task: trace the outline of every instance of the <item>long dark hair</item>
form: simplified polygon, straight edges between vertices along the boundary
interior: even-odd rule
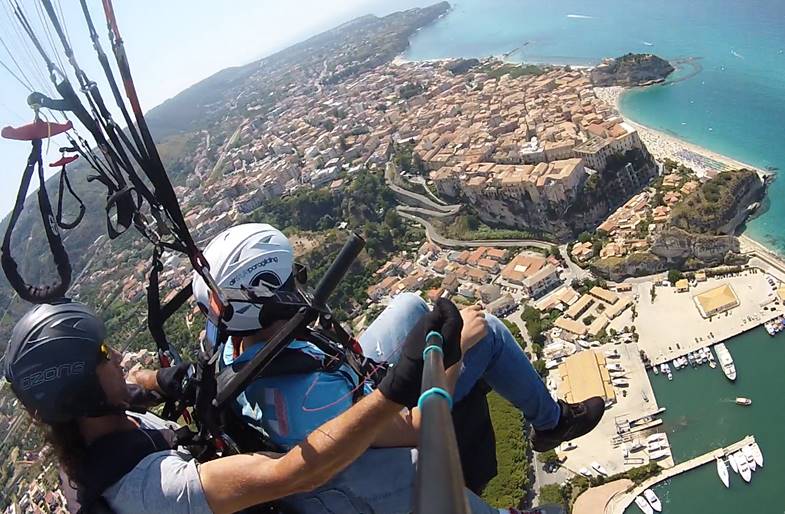
[[[51,445],[58,460],[61,466],[72,483],[76,488],[83,483],[82,471],[83,467],[83,463],[86,456],[86,445],[79,429],[77,421],[73,420],[71,421],[51,424],[37,423],[44,431],[46,441]]]

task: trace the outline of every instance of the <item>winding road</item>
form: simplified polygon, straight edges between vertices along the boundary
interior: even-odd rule
[[[439,246],[452,248],[490,246],[497,247],[531,247],[548,250],[553,244],[549,242],[530,239],[488,240],[458,240],[446,238],[438,233],[430,222],[407,211],[415,209],[400,206],[395,209],[401,217],[420,224],[425,228],[427,238],[431,241]],[[422,212],[425,209],[417,209]]]
[[[423,195],[408,190],[396,184],[395,179],[398,172],[393,162],[388,162],[385,171],[385,180],[387,185],[397,196],[399,200],[408,204],[411,203],[416,205],[400,205],[396,207],[396,212],[403,218],[418,223],[425,228],[427,238],[432,242],[443,247],[458,248],[487,246],[502,247],[529,247],[547,250],[555,243],[532,239],[480,240],[460,240],[450,239],[439,234],[426,217],[445,218],[457,215],[462,208],[462,204],[442,205]]]

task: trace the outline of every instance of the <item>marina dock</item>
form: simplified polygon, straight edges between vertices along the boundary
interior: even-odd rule
[[[715,459],[719,457],[725,457],[737,451],[746,446],[755,442],[755,436],[749,435],[741,440],[726,447],[717,449],[678,464],[670,468],[665,469],[655,476],[650,478],[627,492],[618,494],[612,498],[606,505],[605,510],[605,514],[623,514],[626,508],[634,502],[635,498],[645,490],[653,487],[661,482],[688,471],[706,464],[715,462]]]

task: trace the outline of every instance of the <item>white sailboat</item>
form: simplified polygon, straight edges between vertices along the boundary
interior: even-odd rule
[[[743,455],[746,459],[749,467],[752,472],[756,471],[757,467],[751,448],[748,446],[746,446],[741,449]]]
[[[736,378],[736,370],[731,356],[727,348],[724,343],[717,343],[714,348],[721,367],[724,373],[729,380],[734,381]]]
[[[638,496],[635,498],[635,502],[639,509],[645,514],[653,514],[654,512],[652,508],[643,496]]]
[[[650,489],[646,489],[643,494],[645,498],[655,512],[662,512],[662,505],[659,499],[654,492]]]
[[[725,463],[720,457],[716,459],[717,472],[722,482],[726,488],[729,488],[729,473],[727,467]]]
[[[746,457],[739,451],[732,455],[736,462],[739,474],[741,475],[745,482],[751,482],[751,471],[748,465]]]
[[[758,466],[763,467],[763,455],[761,450],[757,443],[753,442],[750,446],[753,456],[755,461]]]

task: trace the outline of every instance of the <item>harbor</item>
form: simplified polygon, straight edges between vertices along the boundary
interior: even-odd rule
[[[772,275],[759,269],[751,269],[727,277],[711,278],[696,284],[684,293],[673,287],[658,286],[651,282],[642,282],[634,285],[638,299],[636,324],[640,339],[639,344],[653,366],[671,362],[675,359],[685,357],[692,353],[732,338],[783,316],[785,309],[780,302],[778,282],[772,285],[768,280]],[[707,317],[695,304],[701,295],[709,295],[708,303],[713,306],[726,300],[729,304],[714,307],[720,311]],[[723,288],[720,292],[727,295],[727,300],[714,291]],[[652,287],[654,287],[655,295],[652,301]]]
[[[628,492],[617,495],[610,500],[605,509],[605,514],[623,514],[627,508],[640,496],[646,491],[667,480],[706,464],[713,463],[719,458],[725,458],[756,442],[754,436],[748,436],[736,442],[723,448],[719,448],[678,464],[645,481]]]
[[[671,382],[661,375],[650,377],[659,404],[666,408],[660,430],[667,433],[676,465],[663,471],[655,485],[648,484],[663,502],[663,511],[672,514],[685,514],[697,512],[733,512],[743,509],[758,497],[779,498],[780,478],[785,471],[785,463],[781,457],[785,449],[780,433],[785,414],[771,405],[781,405],[781,391],[785,390],[785,379],[780,371],[785,354],[785,346],[780,338],[771,338],[761,327],[728,341],[738,373],[737,381],[731,383],[719,370],[703,366],[683,372],[677,379]],[[751,434],[766,456],[765,468],[753,472],[749,484],[728,465],[730,487],[726,489],[718,475],[715,457],[718,450],[737,451],[750,442]],[[632,499],[628,507],[604,512],[637,514],[641,512]],[[745,396],[753,401],[749,406],[739,406],[735,400]],[[683,468],[689,462],[693,463],[688,470]]]

